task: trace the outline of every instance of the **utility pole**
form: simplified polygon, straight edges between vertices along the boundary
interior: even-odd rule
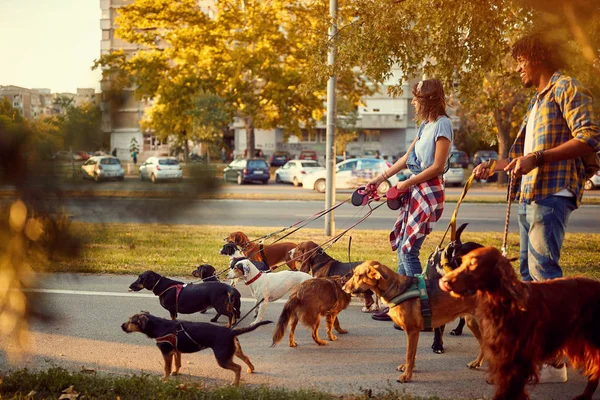
[[[336,123],[336,76],[334,72],[328,80],[327,89],[327,113],[326,122],[327,126],[326,133],[326,188],[325,209],[333,208],[335,197],[335,162],[334,143]],[[335,38],[337,34],[337,15],[338,7],[337,0],[330,0],[330,23],[328,35],[329,41],[328,59],[327,62],[329,66],[333,66],[335,62],[336,49],[335,42]],[[331,236],[335,233],[334,211],[325,215],[325,220],[324,235]]]

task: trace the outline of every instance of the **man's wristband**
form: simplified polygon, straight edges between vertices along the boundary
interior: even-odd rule
[[[535,163],[536,167],[539,167],[544,164],[544,154],[542,150],[533,152],[535,159]]]

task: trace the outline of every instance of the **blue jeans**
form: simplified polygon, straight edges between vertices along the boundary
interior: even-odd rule
[[[411,248],[409,252],[405,253],[402,252],[402,245],[397,249],[398,263],[398,267],[397,272],[402,275],[411,276],[422,273],[422,269],[419,257],[421,247],[426,237],[426,236],[416,240],[414,244]],[[406,239],[406,233],[401,242],[402,244]]]
[[[522,203],[519,205],[518,218],[520,230],[520,271],[524,281],[539,281],[561,277],[563,273],[559,263],[561,250],[569,217],[576,206],[574,197],[550,196],[540,201],[529,204]]]

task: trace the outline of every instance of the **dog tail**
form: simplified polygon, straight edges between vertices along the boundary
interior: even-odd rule
[[[290,317],[296,308],[299,304],[298,298],[295,296],[290,296],[289,300],[285,304],[282,312],[280,316],[275,330],[273,334],[272,344],[271,347],[274,347],[283,337],[285,333]]]
[[[235,329],[232,331],[234,336],[237,336],[254,330],[260,326],[272,323],[272,321],[262,321],[252,326],[247,327],[243,328]]]

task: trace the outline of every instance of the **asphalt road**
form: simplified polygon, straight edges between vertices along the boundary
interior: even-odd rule
[[[56,205],[71,215],[75,221],[102,223],[116,222],[131,223],[157,223],[203,225],[281,227],[286,227],[311,216],[325,208],[322,201],[218,200],[136,199],[132,198],[69,198]],[[506,204],[464,203],[459,208],[458,223],[469,222],[468,231],[476,232],[487,231],[503,232],[506,214]],[[598,233],[600,224],[600,206],[596,205],[583,206],[571,214],[567,232]],[[398,214],[384,205],[373,212],[357,229],[371,229],[390,230]],[[336,210],[334,216],[336,229],[343,229],[352,225],[368,212],[368,208],[356,207],[347,202]],[[444,229],[452,216],[456,203],[446,203],[446,209],[436,229]],[[517,205],[512,205],[509,231],[518,232],[517,215]],[[324,223],[322,218],[311,223],[308,227],[322,228]]]
[[[251,375],[242,370],[242,384],[251,385],[264,384],[291,389],[317,389],[335,394],[352,393],[370,389],[376,392],[397,390],[420,396],[438,396],[444,399],[473,399],[492,398],[493,387],[485,383],[485,366],[479,371],[469,370],[465,365],[475,357],[477,350],[476,342],[469,331],[459,337],[445,336],[446,354],[438,355],[431,352],[432,333],[421,333],[413,382],[402,384],[395,382],[399,374],[394,368],[404,360],[406,339],[404,334],[393,329],[391,323],[372,320],[368,314],[361,313],[359,302],[354,302],[340,314],[340,325],[350,332],[346,335],[338,335],[338,340],[320,348],[312,340],[308,329],[299,324],[296,334],[297,348],[287,347],[287,335],[276,347],[270,347],[274,325],[264,326],[239,338],[245,352],[256,366],[256,373]],[[52,324],[33,323],[31,354],[15,365],[10,366],[4,353],[0,355],[0,369],[17,368],[46,369],[52,366],[60,366],[73,370],[87,369],[124,375],[146,373],[161,376],[163,368],[162,358],[154,342],[141,334],[125,334],[119,326],[135,313],[145,310],[162,317],[168,317],[168,312],[160,307],[157,298],[148,291],[128,294],[127,288],[135,276],[71,275],[49,275],[38,288],[46,292],[44,301],[48,308],[58,316]],[[214,384],[227,384],[232,380],[233,374],[218,367],[210,350],[182,356],[184,378]],[[569,369],[569,383],[539,385],[532,390],[532,399],[570,399],[583,391],[586,382],[575,372]],[[269,304],[265,319],[276,321],[282,309],[283,301]],[[242,314],[251,308],[254,300],[250,298],[247,288],[238,286],[242,294]],[[206,322],[215,315],[212,310],[203,315],[197,314],[185,316],[186,320]],[[246,326],[251,320],[245,319],[240,326]],[[326,336],[321,325],[321,337]],[[219,324],[226,323],[223,316]],[[182,277],[188,282],[192,277]]]

